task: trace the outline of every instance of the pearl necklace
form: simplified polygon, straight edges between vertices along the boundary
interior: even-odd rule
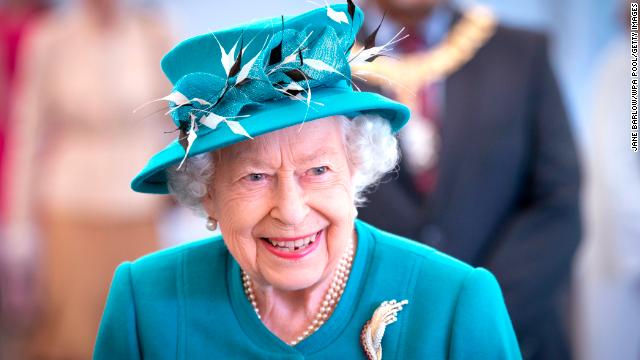
[[[353,244],[351,240],[346,251],[337,266],[332,283],[326,294],[319,310],[312,321],[304,332],[294,340],[289,343],[292,347],[319,329],[326,321],[332,313],[336,306],[346,286],[353,260],[354,255]],[[244,291],[259,319],[261,318],[257,304],[256,299],[251,280],[248,274],[241,270]]]

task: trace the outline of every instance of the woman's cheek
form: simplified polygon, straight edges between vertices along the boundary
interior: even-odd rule
[[[328,199],[324,202],[328,205],[338,205],[344,203],[353,203],[353,196],[350,183],[344,179],[335,177],[337,178],[327,179],[326,181],[313,183],[308,186],[309,191],[315,198]],[[327,200],[331,198],[331,202]]]
[[[252,219],[250,214],[241,215],[236,212],[223,216],[223,220],[219,222],[221,226],[221,231],[225,244],[233,256],[243,268],[249,269],[253,269],[256,259],[256,241],[252,235],[252,231],[255,225],[256,221]]]
[[[220,199],[217,213],[219,214],[218,223],[219,223],[221,232],[226,242],[228,239],[230,247],[238,249],[247,249],[247,242],[253,242],[253,230],[263,217],[262,212],[262,204],[258,201],[254,201],[252,197],[238,196],[226,196],[219,193]]]
[[[216,197],[221,200],[218,203],[218,211],[221,213],[233,214],[233,216],[252,215],[255,211],[261,207],[267,197],[265,186],[249,186],[241,181],[229,186],[222,188],[216,192]]]

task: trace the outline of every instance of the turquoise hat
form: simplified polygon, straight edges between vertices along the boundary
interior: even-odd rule
[[[208,152],[267,133],[305,122],[334,115],[354,116],[366,113],[377,113],[389,121],[394,132],[400,129],[410,117],[408,108],[379,94],[352,90],[350,66],[356,62],[371,61],[385,50],[384,46],[373,47],[372,41],[365,41],[365,47],[358,52],[351,52],[357,33],[363,22],[363,12],[349,0],[348,4],[334,5],[316,9],[297,16],[266,19],[198,36],[181,42],[162,59],[162,69],[174,86],[173,92],[162,99],[169,101],[170,113],[180,135],[164,149],[153,156],[144,168],[133,180],[131,186],[134,191],[145,193],[168,194],[166,168],[180,166],[187,157]],[[375,34],[367,39],[375,39]]]

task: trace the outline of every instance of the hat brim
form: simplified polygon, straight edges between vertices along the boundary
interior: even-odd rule
[[[241,119],[240,122],[249,134],[254,137],[309,121],[336,115],[345,115],[351,117],[359,114],[370,113],[377,114],[388,120],[395,133],[409,120],[409,110],[406,106],[375,93],[365,92],[355,92],[350,89],[336,88],[313,89],[311,106],[307,108],[306,102],[289,99],[283,99],[266,103],[255,111],[248,113],[249,117]],[[151,158],[143,170],[133,179],[131,186],[134,191],[142,193],[159,194],[168,194],[167,180],[165,169],[176,165],[183,159],[185,152],[182,146],[175,140]],[[189,157],[222,148],[238,142],[251,140],[242,135],[235,134],[225,124],[221,124],[214,130],[198,131],[198,137],[189,152]]]

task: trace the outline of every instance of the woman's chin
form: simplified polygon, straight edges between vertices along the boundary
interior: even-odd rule
[[[264,279],[270,286],[282,291],[296,291],[308,289],[316,285],[321,282],[324,276],[324,267],[320,269],[309,268],[298,271],[267,271],[263,273]]]

